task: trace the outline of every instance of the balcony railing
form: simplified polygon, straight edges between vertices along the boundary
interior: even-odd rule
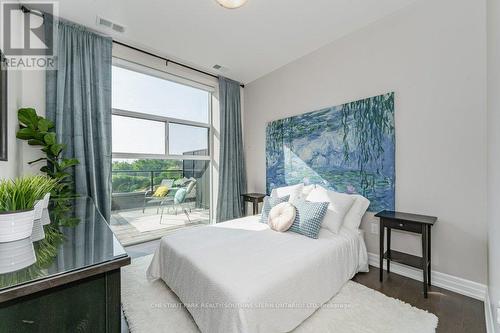
[[[154,187],[160,184],[163,179],[173,179],[175,180],[184,177],[186,174],[185,170],[179,169],[172,169],[168,170],[112,170],[112,181],[113,193],[120,193],[143,192],[154,189]]]

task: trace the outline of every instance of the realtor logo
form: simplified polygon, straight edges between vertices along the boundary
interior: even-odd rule
[[[9,70],[43,70],[55,68],[55,26],[52,19],[46,20],[47,15],[56,16],[58,7],[56,2],[29,2],[29,9],[20,3],[7,1],[8,2],[1,2],[0,8],[1,26],[0,47],[5,57],[5,61],[2,66]]]

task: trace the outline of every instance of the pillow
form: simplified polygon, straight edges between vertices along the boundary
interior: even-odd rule
[[[271,193],[271,197],[283,197],[288,195],[289,196],[289,200],[290,202],[294,202],[296,200],[301,199],[302,195],[302,191],[304,186],[302,183],[298,184],[289,186],[281,187],[273,189]]]
[[[287,202],[283,202],[273,207],[270,212],[268,219],[268,223],[272,230],[279,231],[277,232],[282,232],[286,231],[290,228],[294,221],[296,216],[296,209],[291,203]]]
[[[168,186],[159,186],[156,190],[153,195],[155,197],[165,197],[167,194],[169,190]]]
[[[329,202],[311,202],[303,200],[299,200],[294,202],[294,206],[296,207],[296,216],[294,221],[292,225],[289,230],[303,235],[315,239],[317,239],[321,228],[322,222],[328,209]]]
[[[303,187],[302,194],[302,198],[307,198],[307,197],[310,193],[315,187],[315,185],[313,184],[311,185],[304,185]]]
[[[185,199],[187,193],[186,188],[179,188],[175,194],[174,199],[174,203],[177,204],[183,203]]]
[[[370,204],[369,200],[361,195],[355,194],[350,196],[354,198],[354,203],[348,212],[345,216],[344,221],[344,225],[349,228],[353,230],[358,230],[361,223],[362,218],[368,208]]]
[[[334,233],[338,233],[344,221],[345,216],[352,206],[354,202],[354,198],[352,196],[345,194],[327,190],[320,186],[318,186],[308,195],[307,200],[313,202],[329,202],[327,213],[323,221],[322,227]]]
[[[281,197],[272,197],[266,196],[264,199],[261,217],[260,223],[266,223],[267,225],[268,220],[268,216],[272,208],[277,205],[283,202],[288,202],[289,198],[289,196]]]

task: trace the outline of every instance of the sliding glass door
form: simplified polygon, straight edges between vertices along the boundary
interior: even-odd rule
[[[158,238],[174,229],[210,222],[211,196],[211,134],[212,95],[210,90],[173,81],[162,72],[131,64],[120,62],[113,66],[113,97],[112,136],[113,150],[112,181],[113,188],[111,225],[121,242],[127,245]]]

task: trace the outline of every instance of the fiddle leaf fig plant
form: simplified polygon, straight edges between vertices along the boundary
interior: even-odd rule
[[[53,130],[55,125],[52,122],[37,114],[35,109],[31,108],[22,108],[18,110],[18,117],[20,128],[16,135],[18,139],[25,140],[30,146],[40,146],[45,156],[36,160],[29,162],[29,165],[40,162],[45,161],[46,165],[43,165],[39,170],[45,173],[51,178],[56,179],[58,184],[54,191],[55,197],[68,197],[73,195],[72,176],[70,169],[80,163],[76,158],[67,158],[61,157],[66,145],[57,142],[56,134]]]

